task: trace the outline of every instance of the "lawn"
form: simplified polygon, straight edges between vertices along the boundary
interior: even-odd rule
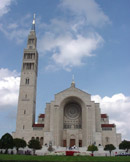
[[[124,157],[126,156],[118,157],[98,157],[82,156],[39,156],[23,155],[10,155],[0,154],[0,162],[2,161],[15,162],[15,161],[20,162],[24,161],[24,162],[28,161],[33,162],[31,161],[40,162],[38,161],[45,162],[53,161],[60,162],[86,162],[84,161],[89,162],[130,162],[130,157]]]

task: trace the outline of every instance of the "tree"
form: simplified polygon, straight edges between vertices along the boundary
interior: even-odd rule
[[[32,149],[33,149],[33,154],[35,154],[35,150],[41,149],[41,145],[39,141],[35,139],[33,139],[28,142],[28,147]]]
[[[14,144],[13,141],[13,137],[8,133],[7,133],[3,135],[1,139],[1,145],[3,149],[6,149],[5,153],[8,153],[8,149],[11,148],[13,148]]]
[[[0,149],[2,149],[2,143],[0,138]]]
[[[130,141],[127,141],[125,140],[123,141],[119,144],[119,149],[124,149],[125,150],[126,148],[127,153],[130,148]]]
[[[89,145],[88,148],[87,152],[88,151],[91,151],[92,153],[92,157],[94,152],[94,151],[98,151],[98,150],[97,146],[93,145]]]
[[[1,150],[2,148],[2,143],[0,138],[0,148]],[[0,152],[0,154],[2,154],[2,150]]]
[[[104,151],[105,150],[106,150],[110,152],[110,157],[111,155],[112,150],[115,150],[116,149],[114,145],[112,144],[109,144],[105,145]]]
[[[21,146],[23,148],[27,146],[25,145],[27,145],[25,140],[18,138],[16,138],[12,141],[14,141],[14,145],[16,148],[18,154],[18,151]]]

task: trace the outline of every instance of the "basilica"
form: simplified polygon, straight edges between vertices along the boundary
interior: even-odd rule
[[[37,43],[37,39],[35,29],[35,18],[33,19],[32,28],[28,36],[27,46],[25,50],[24,48],[22,67],[21,72],[21,77],[19,95],[17,112],[16,131],[12,133],[14,138],[21,138],[27,141],[27,142],[31,139],[35,139],[39,140],[42,146],[49,145],[50,141],[53,146],[68,147],[74,146],[79,147],[86,147],[93,144],[97,146],[103,146],[103,147],[107,144],[113,144],[116,148],[121,142],[121,134],[116,132],[116,124],[109,124],[109,118],[107,114],[101,114],[100,104],[95,102],[91,100],[91,95],[77,88],[75,84],[74,79],[71,84],[70,87],[56,94],[55,95],[54,100],[46,104],[45,114],[40,114],[38,118],[38,122],[35,124],[36,99],[37,78],[38,68],[38,60]]]

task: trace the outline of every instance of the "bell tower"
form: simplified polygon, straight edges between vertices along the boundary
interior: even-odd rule
[[[21,74],[21,77],[19,94],[18,105],[17,114],[16,129],[15,136],[21,138],[19,137],[24,138],[25,134],[31,131],[32,130],[32,126],[35,122],[35,116],[36,100],[36,96],[37,80],[38,62],[37,42],[37,39],[35,29],[35,13],[32,24],[32,27],[28,36],[27,44],[27,48],[25,50],[24,48],[23,59]]]

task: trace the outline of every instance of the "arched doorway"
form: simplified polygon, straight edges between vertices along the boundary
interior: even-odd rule
[[[35,137],[37,138],[35,139],[39,141],[39,137]]]
[[[76,145],[76,138],[74,134],[70,136],[70,147],[72,147]]]
[[[40,141],[41,147],[43,144],[43,136],[42,138],[41,136]]]
[[[70,139],[70,147],[73,147],[75,144],[75,139]]]
[[[79,140],[79,147],[82,147],[82,140]]]

